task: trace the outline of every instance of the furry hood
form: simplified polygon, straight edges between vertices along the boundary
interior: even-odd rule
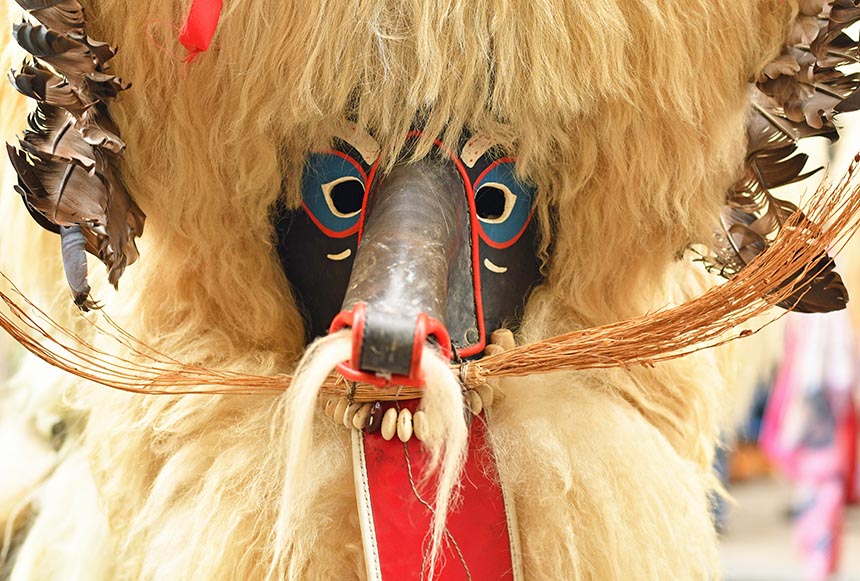
[[[212,48],[188,67],[177,58],[174,24],[189,10],[186,0],[91,0],[86,3],[90,34],[120,48],[111,66],[133,85],[111,110],[128,146],[122,169],[129,191],[148,218],[139,262],[128,270],[108,306],[112,318],[145,343],[180,360],[264,375],[290,371],[304,348],[304,328],[274,246],[270,212],[280,198],[299,205],[298,181],[307,152],[330,144],[344,120],[352,120],[379,141],[384,160],[393,161],[415,123],[425,131],[415,156],[425,155],[436,137],[452,146],[465,130],[489,135],[500,150],[518,158],[518,172],[536,184],[546,279],[528,303],[519,340],[530,341],[643,313],[699,295],[709,284],[699,266],[675,259],[688,244],[710,238],[724,196],[743,163],[749,91],[763,66],[778,54],[798,9],[795,0],[488,0],[360,1],[227,0]],[[302,500],[299,543],[277,548],[272,525],[277,521],[288,431],[284,398],[211,396],[141,397],[81,384],[71,399],[90,414],[81,455],[55,478],[90,471],[95,483],[66,480],[65,493],[48,500],[21,559],[20,578],[62,576],[64,556],[51,551],[52,538],[67,548],[110,547],[80,578],[259,578],[277,554],[286,577],[322,579],[361,576],[362,566],[345,434],[328,425],[315,426],[316,449],[306,471],[315,477],[315,493]],[[537,578],[658,578],[670,571],[682,578],[708,578],[716,574],[715,541],[708,513],[708,472],[716,436],[720,378],[715,352],[647,368],[569,373],[504,382],[493,435],[502,471],[512,484],[520,508],[527,570]],[[61,277],[58,263],[34,273],[20,265],[47,255],[47,234],[19,225],[31,242],[4,270],[14,278],[54,281]],[[5,90],[1,111],[23,121],[23,99]],[[0,201],[9,216],[29,221],[14,195]],[[93,534],[55,539],[78,519]],[[93,505],[93,485],[104,500],[104,516]]]

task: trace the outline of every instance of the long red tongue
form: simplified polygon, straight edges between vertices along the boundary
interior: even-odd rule
[[[353,437],[359,516],[362,521],[362,536],[368,579],[380,581],[418,581],[424,578],[428,545],[428,535],[433,517],[431,501],[436,497],[432,478],[428,484],[416,484],[430,460],[429,452],[414,437],[404,444],[396,437],[387,442],[380,433],[355,432]],[[468,455],[457,507],[450,512],[446,527],[443,556],[435,581],[495,580],[516,581],[523,578],[520,544],[512,499],[502,486],[487,429],[485,414],[472,421]],[[417,409],[417,399],[400,405],[413,410]]]
[[[180,41],[189,53],[184,62],[191,62],[201,53],[208,49],[218,24],[222,9],[222,0],[193,0],[187,17],[180,34]]]

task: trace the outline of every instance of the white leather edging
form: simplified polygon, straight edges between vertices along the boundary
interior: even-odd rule
[[[522,581],[525,579],[522,558],[522,553],[516,509],[514,499],[504,480],[501,469],[497,460],[497,471],[504,502],[508,532],[509,536],[513,578],[516,581]],[[492,447],[492,439],[489,428],[491,421],[491,414],[489,409],[485,409],[484,416],[487,423],[487,434]]]
[[[353,469],[356,495],[366,569],[368,581],[382,581],[381,568],[372,510],[363,441],[364,435],[363,431],[357,430],[351,430],[352,437]]]

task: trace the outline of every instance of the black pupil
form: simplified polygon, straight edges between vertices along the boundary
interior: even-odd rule
[[[361,210],[364,196],[364,190],[363,186],[359,181],[350,179],[339,183],[333,186],[330,194],[332,203],[334,207],[339,213],[347,215],[352,214]]]
[[[481,218],[487,220],[494,220],[499,218],[504,214],[506,201],[505,193],[501,189],[491,186],[483,186],[476,192],[475,201],[477,215]]]

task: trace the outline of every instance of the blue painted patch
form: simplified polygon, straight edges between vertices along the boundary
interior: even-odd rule
[[[361,216],[361,211],[349,217],[339,216],[333,212],[327,200],[323,186],[337,180],[347,177],[356,178],[366,190],[366,179],[357,164],[349,159],[334,153],[310,153],[308,157],[304,168],[302,180],[302,194],[305,207],[308,212],[325,233],[331,235],[344,235],[356,229]]]
[[[492,166],[480,179],[474,186],[476,197],[481,187],[495,183],[505,186],[515,198],[511,211],[505,220],[497,223],[487,222],[483,220],[479,221],[481,228],[488,239],[497,245],[507,245],[513,243],[520,235],[530,220],[535,196],[535,187],[520,180],[515,175],[515,161],[504,161]]]

